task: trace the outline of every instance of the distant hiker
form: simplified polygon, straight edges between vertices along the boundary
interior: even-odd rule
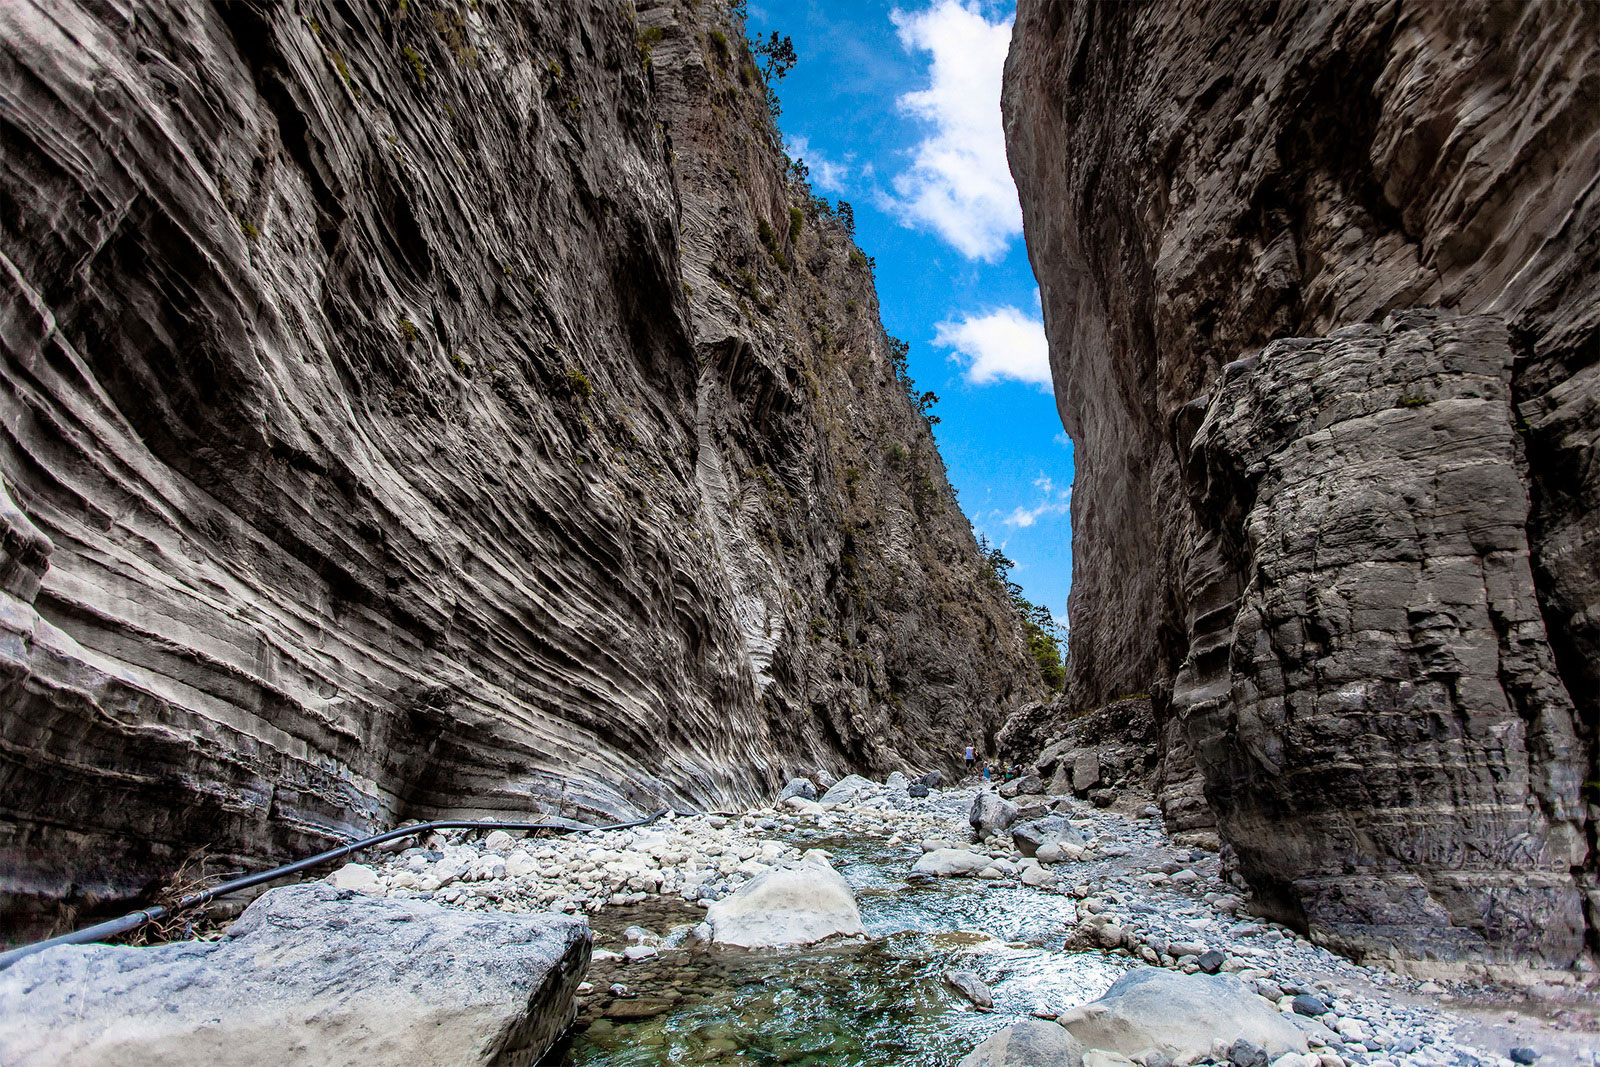
[[[965,750],[965,762],[966,772],[970,775],[974,767],[976,759],[975,750],[974,746],[969,744]]]
[[[989,766],[985,765],[982,770],[982,776],[985,781],[989,781],[991,778],[991,771]]]

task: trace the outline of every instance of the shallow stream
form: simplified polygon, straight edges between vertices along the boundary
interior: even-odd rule
[[[619,951],[628,944],[622,931],[635,923],[682,945],[640,962],[599,961],[588,974],[595,991],[586,998],[578,1032],[552,1062],[573,1067],[663,1067],[687,1064],[779,1064],[878,1067],[952,1064],[991,1032],[1040,1006],[1059,1011],[1098,998],[1132,961],[1096,954],[1063,954],[1059,947],[1073,919],[1071,898],[1021,885],[951,878],[916,887],[903,880],[921,850],[886,846],[880,839],[811,839],[796,844],[825,848],[857,894],[864,923],[874,940],[837,940],[811,949],[786,951],[708,948],[683,935],[705,915],[701,908],[678,904],[605,910],[594,918],[596,947]],[[983,1013],[943,984],[946,970],[973,970],[992,988],[996,1009]],[[613,994],[612,983],[626,986],[626,993]]]

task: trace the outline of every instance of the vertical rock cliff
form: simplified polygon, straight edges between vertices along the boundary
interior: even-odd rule
[[[0,317],[0,523],[0,850],[6,917],[16,925],[41,906],[129,894],[198,846],[252,866],[406,818],[551,813],[581,816],[746,800],[797,770],[937,765],[1037,687],[1015,616],[984,572],[925,423],[894,379],[868,269],[845,224],[788,177],[744,37],[719,4],[327,2],[20,2],[0,7],[0,261],[8,279]]]
[[[1348,952],[1396,958],[1564,966],[1600,941],[1595,792],[1600,706],[1600,134],[1600,13],[1587,4],[1223,2],[1193,6],[1022,0],[1005,82],[1006,133],[1049,333],[1059,408],[1077,446],[1070,690],[1082,705],[1147,688],[1155,694],[1174,782],[1192,765],[1242,874],[1268,909]]]

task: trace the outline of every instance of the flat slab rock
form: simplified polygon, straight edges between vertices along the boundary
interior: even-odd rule
[[[575,991],[587,968],[592,945],[586,921],[563,916],[465,912],[418,901],[367,898],[318,883],[274,889],[252,904],[221,941],[176,943],[144,948],[98,945],[62,947],[27,957],[0,974],[0,1062],[12,1067],[260,1067],[264,1065],[426,1064],[430,1067],[523,1067],[537,1061],[575,1017]]]

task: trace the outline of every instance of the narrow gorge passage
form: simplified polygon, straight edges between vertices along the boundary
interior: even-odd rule
[[[677,1067],[681,1064],[966,1067],[1600,1067],[1600,2],[1577,0],[0,0],[0,944],[38,949],[0,955],[0,1067]],[[281,884],[216,901],[197,891],[331,849]]]
[[[1044,864],[1021,852],[1007,831],[975,845],[970,817],[983,786],[956,786],[913,798],[902,778],[886,786],[850,779],[827,805],[781,803],[744,814],[678,817],[641,829],[535,843],[454,833],[372,865],[378,882],[397,889],[450,870],[463,871],[448,899],[515,905],[535,894],[561,904],[599,875],[596,891],[610,901],[593,919],[595,946],[574,1035],[550,1062],[575,1067],[656,1067],[758,1063],[868,1067],[956,1063],[981,1041],[1021,1019],[1054,1019],[1099,999],[1121,975],[1157,962],[1186,973],[1233,975],[1240,1012],[1254,1003],[1267,1012],[1296,997],[1318,998],[1323,1010],[1301,1017],[1319,1063],[1387,1060],[1399,1064],[1491,1064],[1512,1047],[1537,1047],[1543,1064],[1586,1063],[1596,1034],[1551,1024],[1509,991],[1492,992],[1472,982],[1439,983],[1360,966],[1252,913],[1235,886],[1222,880],[1216,854],[1173,841],[1148,798],[1131,791],[1111,810],[1068,797],[1015,796],[1020,819],[1059,811],[1065,824],[1051,829],[1082,842]],[[854,890],[867,936],[834,938],[809,948],[739,949],[712,944],[705,910],[685,901],[670,880],[678,871],[699,872],[705,892],[756,864],[803,859],[837,868]],[[991,1002],[980,1012],[945,976],[972,973],[985,987]],[[486,882],[471,882],[474,870],[504,873]]]

